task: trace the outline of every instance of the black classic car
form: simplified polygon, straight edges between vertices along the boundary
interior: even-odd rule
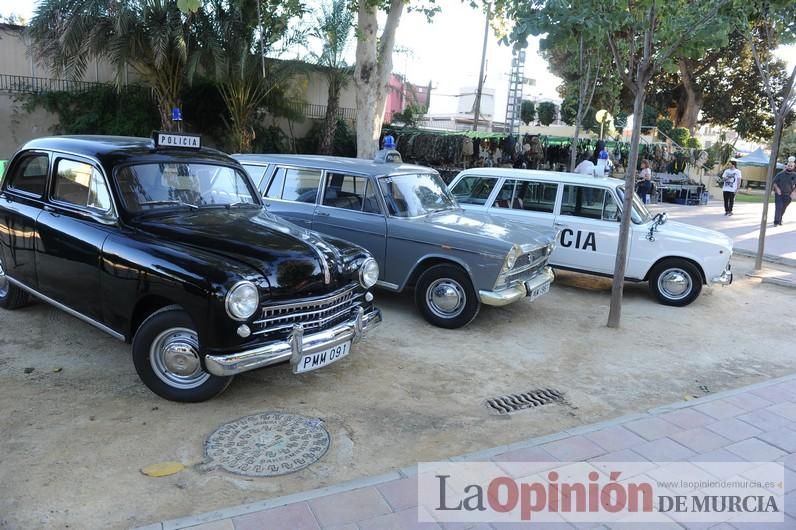
[[[93,136],[40,138],[27,143],[13,156],[0,186],[0,307],[11,310],[24,306],[31,294],[132,345],[133,361],[140,378],[155,393],[172,401],[204,401],[224,391],[235,374],[288,360],[297,374],[325,366],[347,355],[353,344],[382,319],[370,289],[378,279],[378,265],[366,250],[345,241],[309,231],[274,217],[265,209],[254,184],[236,161],[218,151],[200,147],[199,137],[156,132],[155,139]]]

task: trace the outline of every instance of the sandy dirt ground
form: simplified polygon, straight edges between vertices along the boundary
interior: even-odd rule
[[[796,291],[745,277],[752,261],[734,258],[736,281],[731,287],[708,289],[687,309],[659,306],[643,284],[627,287],[621,330],[606,329],[610,281],[562,272],[549,294],[536,301],[485,310],[464,330],[448,331],[430,327],[415,313],[410,297],[378,293],[386,321],[346,359],[323,370],[295,377],[285,364],[240,376],[223,396],[203,404],[174,404],[155,397],[139,382],[131,362],[129,347],[42,303],[0,317],[0,528],[125,528],[310,489],[414,464],[513,442],[713,392],[738,387],[796,371],[794,336],[775,331],[784,311],[794,315]],[[249,479],[202,468],[204,439],[222,423],[262,411],[290,412],[323,419],[332,437],[331,449],[319,462],[295,474],[276,478]],[[483,405],[485,397],[549,387],[566,393],[566,404],[548,405],[507,417],[491,416]],[[185,463],[186,470],[165,478],[149,478],[139,471],[149,464],[174,460]]]

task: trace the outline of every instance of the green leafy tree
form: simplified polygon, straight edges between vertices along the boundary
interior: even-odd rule
[[[195,48],[191,35],[192,12],[184,13],[177,7],[177,3],[166,0],[131,0],[124,2],[105,0],[42,0],[28,28],[36,58],[57,73],[70,78],[80,78],[85,71],[90,60],[101,59],[109,61],[115,68],[117,86],[126,85],[127,66],[132,67],[142,82],[151,87],[157,99],[162,129],[172,130],[175,126],[171,119],[171,110],[180,105],[180,95]]]
[[[259,112],[271,92],[282,85],[295,70],[292,62],[267,60],[266,55],[278,55],[292,45],[301,42],[304,33],[289,30],[291,21],[300,18],[306,11],[300,0],[262,0],[229,2],[225,0],[205,0],[194,27],[201,45],[202,58],[206,71],[211,73],[217,84],[227,112],[226,118],[233,150],[244,153],[252,151],[256,133],[255,124],[260,116]]]
[[[774,127],[770,161],[767,173],[766,190],[758,239],[758,247],[755,262],[755,269],[762,270],[768,209],[781,139],[786,122],[796,103],[796,64],[786,79],[776,75],[777,61],[765,55],[764,51],[774,49],[779,45],[796,42],[796,4],[790,0],[773,0],[763,3],[749,3],[741,5],[741,27],[749,42],[756,67],[762,80],[764,90],[774,122]],[[757,46],[762,41],[765,45]]]
[[[338,125],[337,113],[339,108],[340,92],[350,80],[352,75],[352,70],[346,62],[344,55],[346,46],[352,33],[353,15],[346,0],[334,0],[329,4],[323,5],[316,21],[316,27],[312,30],[311,35],[322,43],[322,53],[314,55],[315,62],[323,69],[329,84],[326,111],[318,145],[318,152],[324,154],[332,154],[334,149],[335,132]]]
[[[527,125],[528,125],[534,120],[536,112],[535,111],[535,106],[533,102],[529,100],[523,100],[521,104],[520,117],[521,115],[521,121]]]
[[[554,122],[556,118],[556,105],[551,102],[542,102],[538,104],[538,118],[540,123],[544,126],[548,126]]]
[[[527,46],[527,35],[543,36],[540,42],[540,52],[551,64],[555,64],[558,68],[553,68],[554,72],[565,80],[562,95],[567,102],[568,122],[575,126],[574,142],[578,140],[585,116],[590,112],[597,87],[605,74],[607,58],[601,53],[603,36],[600,26],[590,25],[568,3],[559,1],[534,0],[526,2],[518,2],[512,14],[516,22],[514,30],[509,38],[522,47]],[[576,150],[571,149],[570,169],[574,170],[577,154]],[[544,123],[540,109],[540,122]]]
[[[671,130],[670,136],[673,142],[678,145],[682,147],[686,147],[690,136],[690,132],[687,128],[681,127],[676,127]]]
[[[658,130],[658,140],[665,141],[671,137],[672,130],[674,125],[672,121],[667,118],[662,118],[657,121],[656,126]]]

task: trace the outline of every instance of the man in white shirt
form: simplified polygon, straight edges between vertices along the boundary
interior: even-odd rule
[[[596,167],[594,163],[589,159],[585,159],[576,166],[573,172],[580,174],[588,175],[593,177],[596,176]]]
[[[737,168],[737,163],[734,161],[730,161],[731,167],[727,168],[722,174],[724,206],[726,216],[732,216],[733,214],[734,199],[740,184],[742,176],[741,172]]]

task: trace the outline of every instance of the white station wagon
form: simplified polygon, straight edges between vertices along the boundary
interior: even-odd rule
[[[554,227],[560,230],[558,243],[550,258],[552,267],[605,276],[613,276],[625,181],[612,178],[596,178],[579,174],[500,168],[473,168],[460,173],[448,187],[464,209],[487,210],[492,214]],[[685,306],[697,298],[704,284],[730,285],[733,277],[730,266],[732,240],[721,233],[687,224],[667,220],[666,213],[652,215],[634,192],[631,231],[625,278],[630,281],[648,281],[651,290],[664,305]]]

